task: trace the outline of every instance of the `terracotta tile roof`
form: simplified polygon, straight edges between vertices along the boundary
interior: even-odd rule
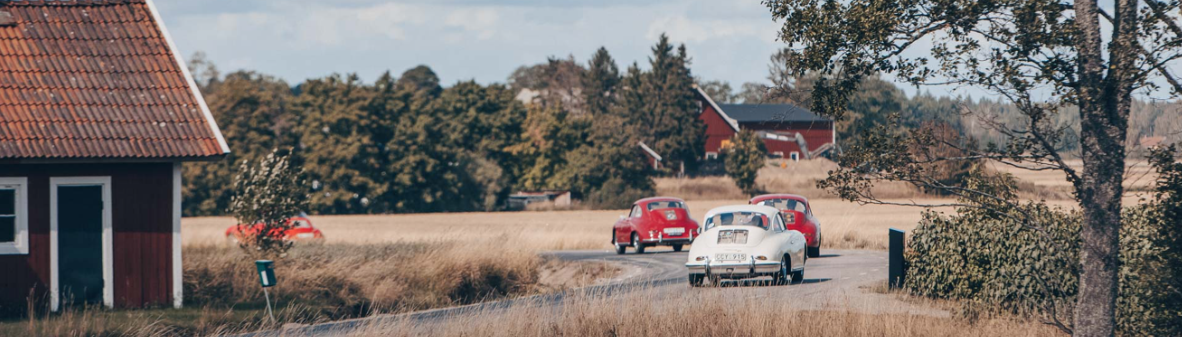
[[[0,159],[170,158],[179,159],[216,156],[229,152],[221,135],[168,37],[150,0],[0,0],[0,12],[10,13],[15,24],[0,25]]]

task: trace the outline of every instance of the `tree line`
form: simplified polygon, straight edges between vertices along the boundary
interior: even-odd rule
[[[1005,125],[1022,125],[1029,122],[1029,118],[1016,105],[1001,98],[974,98],[970,96],[937,96],[925,91],[910,97],[894,83],[884,80],[876,73],[861,80],[845,102],[846,118],[838,121],[836,127],[838,143],[846,148],[863,132],[874,126],[888,123],[888,118],[895,115],[901,131],[920,128],[929,123],[950,128],[966,139],[972,139],[981,144],[1007,144],[1011,137],[986,124]],[[800,76],[786,67],[789,50],[784,50],[770,56],[769,71],[766,81],[746,82],[736,88],[724,81],[697,79],[698,85],[718,103],[766,104],[787,103],[809,108],[814,102],[813,93],[819,74],[811,73]],[[1164,137],[1162,144],[1182,141],[1182,119],[1177,118],[1178,111],[1182,111],[1182,102],[1156,100],[1144,98],[1134,100],[1129,118],[1129,140],[1125,146],[1141,158],[1148,154],[1140,142],[1143,137]],[[1079,157],[1080,118],[1076,107],[1065,106],[1062,113],[1053,115],[1052,126],[1063,130],[1065,140],[1059,146],[1059,150],[1069,157]]]
[[[231,201],[234,171],[244,161],[257,161],[277,149],[291,156],[292,164],[303,168],[310,193],[308,212],[325,214],[499,210],[512,190],[568,189],[586,202],[601,207],[619,207],[653,192],[652,177],[663,173],[651,167],[636,145],[641,141],[665,157],[663,162],[695,167],[703,149],[703,126],[697,118],[698,106],[691,89],[694,82],[685,46],[676,46],[663,35],[653,47],[646,70],[636,62],[621,71],[607,50],[600,47],[585,65],[568,59],[552,58],[543,63],[517,69],[506,84],[483,84],[464,80],[445,88],[430,67],[420,65],[396,76],[388,71],[369,84],[354,74],[337,74],[309,80],[293,86],[275,77],[251,71],[238,71],[223,75],[199,54],[189,64],[232,153],[218,161],[186,163],[183,170],[184,215],[223,215]]]

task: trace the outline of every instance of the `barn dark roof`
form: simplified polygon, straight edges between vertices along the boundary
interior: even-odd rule
[[[806,109],[790,104],[719,104],[719,108],[723,110],[729,117],[740,123],[771,122],[808,122],[829,121],[829,119],[817,115]]]
[[[0,159],[157,158],[189,159],[224,155],[228,149],[214,121],[162,25],[152,3],[148,0],[0,0],[0,24]]]

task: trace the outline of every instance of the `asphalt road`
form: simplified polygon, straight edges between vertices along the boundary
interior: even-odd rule
[[[395,315],[383,315],[286,329],[282,331],[260,332],[253,336],[270,336],[345,335],[368,326],[396,321],[409,322],[417,325],[444,324],[449,320],[466,315],[492,315],[516,305],[559,305],[573,291],[592,291],[598,296],[616,296],[641,289],[659,294],[683,291],[688,286],[684,264],[687,258],[687,252],[673,252],[666,249],[635,254],[630,250],[626,255],[618,255],[611,251],[573,251],[555,252],[549,254],[570,261],[606,261],[618,264],[624,269],[621,275],[601,285],[564,292],[489,302],[459,307],[438,309]],[[799,309],[814,310],[834,307],[834,303],[887,301],[887,305],[861,306],[876,308],[875,311],[892,310],[914,313],[917,308],[911,308],[890,296],[875,293],[866,288],[879,284],[885,284],[887,277],[887,253],[880,251],[842,250],[824,250],[822,256],[808,259],[803,284],[772,286],[761,280],[725,281],[720,285],[726,291],[732,291],[751,298],[783,298]],[[947,315],[940,312],[930,312],[934,315]]]

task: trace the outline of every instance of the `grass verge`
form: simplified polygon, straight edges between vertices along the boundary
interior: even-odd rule
[[[190,245],[184,249],[184,288],[186,300],[184,309],[107,310],[95,307],[67,308],[60,313],[32,312],[23,317],[0,321],[0,336],[36,335],[41,336],[127,336],[214,335],[277,328],[285,324],[310,324],[377,314],[395,313],[468,304],[489,300],[528,295],[583,286],[615,275],[619,270],[614,266],[592,262],[569,262],[539,257],[535,251],[491,241],[480,242],[430,242],[371,244],[300,244],[293,248],[287,257],[276,260],[277,285],[269,289],[278,322],[271,323],[265,313],[265,302],[252,259],[239,248],[226,245]]]
[[[1058,331],[1037,322],[1009,316],[981,317],[973,320],[915,312],[901,312],[882,303],[851,303],[837,304],[821,309],[800,309],[782,298],[741,296],[726,289],[706,289],[678,293],[675,297],[656,288],[613,297],[590,294],[575,295],[559,306],[523,304],[501,311],[451,317],[437,322],[415,322],[396,320],[371,324],[351,334],[367,336],[681,336],[999,336],[1055,336]]]

